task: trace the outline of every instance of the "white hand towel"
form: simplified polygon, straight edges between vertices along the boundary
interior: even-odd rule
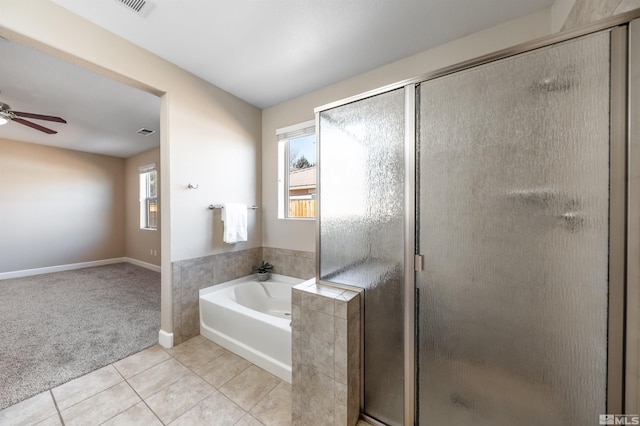
[[[224,203],[222,211],[222,219],[224,222],[223,241],[226,243],[233,244],[242,241],[247,241],[247,207],[245,204],[233,203]]]

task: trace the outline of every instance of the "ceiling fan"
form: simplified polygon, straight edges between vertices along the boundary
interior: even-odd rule
[[[40,131],[49,134],[55,134],[58,132],[48,128],[24,119],[26,118],[49,121],[61,123],[67,123],[66,120],[59,117],[37,114],[11,110],[10,106],[4,103],[0,102],[0,126],[12,121],[19,123]]]

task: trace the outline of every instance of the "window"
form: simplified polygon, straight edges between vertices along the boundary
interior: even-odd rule
[[[278,169],[278,218],[315,218],[316,214],[316,154],[315,131],[315,122],[313,120],[277,130],[279,160]]]
[[[140,223],[140,228],[148,230],[156,230],[157,228],[158,205],[157,194],[157,170],[155,164],[150,164],[139,168]]]

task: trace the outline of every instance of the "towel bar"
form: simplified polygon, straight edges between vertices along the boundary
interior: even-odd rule
[[[223,205],[214,205],[212,204],[207,207],[212,210],[215,209],[222,209],[223,207]],[[256,205],[252,206],[247,206],[247,209],[257,210],[258,208],[258,206],[254,206]]]

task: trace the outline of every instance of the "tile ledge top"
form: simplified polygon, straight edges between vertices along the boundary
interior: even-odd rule
[[[332,299],[336,299],[342,301],[349,301],[359,295],[358,289],[348,290],[344,288],[325,284],[317,284],[315,278],[312,278],[293,287],[294,290],[305,292]]]

